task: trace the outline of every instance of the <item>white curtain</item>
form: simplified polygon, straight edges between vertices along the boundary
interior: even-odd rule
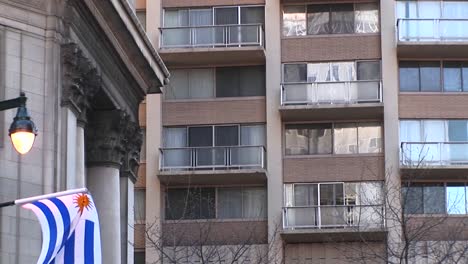
[[[468,21],[458,20],[453,21],[441,21],[441,35],[447,38],[451,38],[453,40],[462,40],[468,38]],[[453,19],[464,19],[468,18],[468,2],[443,1],[442,18]]]
[[[190,46],[190,30],[187,28],[172,28],[175,27],[185,27],[189,25],[188,17],[189,18],[188,10],[184,9],[179,10],[164,10],[164,20],[163,39],[163,46]]]
[[[243,188],[242,198],[242,202],[243,218],[265,218],[267,215],[267,209],[266,189],[261,187],[255,187],[253,188]]]
[[[189,70],[171,70],[171,81],[167,87],[166,91],[164,94],[166,99],[186,99],[190,98],[189,89]]]
[[[181,167],[187,167],[191,165],[190,158],[190,149],[179,149],[187,146],[187,132],[186,128],[182,127],[183,128],[163,128],[163,145],[165,149],[163,153],[163,165],[166,167],[170,167],[174,168]]]
[[[430,163],[440,163],[443,153],[439,142],[443,142],[447,140],[445,126],[445,122],[441,120],[423,120],[423,138],[426,144],[422,150],[422,161]]]
[[[210,45],[213,44],[214,35],[214,31],[213,27],[196,27],[199,26],[209,26],[213,25],[213,13],[212,9],[190,9],[190,26],[193,26],[192,33],[193,43],[191,44],[198,46]]]
[[[190,99],[203,98],[214,98],[214,73],[213,69],[191,69],[189,78],[190,92]]]
[[[419,142],[423,141],[421,138],[421,126],[420,121],[416,120],[401,120],[400,123],[400,143],[405,142]],[[400,154],[402,161],[407,162],[413,164],[418,164],[419,159],[423,145],[421,144],[404,144]]]
[[[252,146],[250,147],[241,147],[236,151],[233,149],[232,157],[231,155],[233,165],[234,164],[243,165],[254,165],[261,166],[262,164],[263,147],[265,144],[265,125],[247,125],[245,126],[241,126],[241,139],[240,146]],[[267,158],[263,156],[264,160]]]
[[[217,213],[217,217],[222,219],[229,218],[242,218],[242,188],[218,188]]]

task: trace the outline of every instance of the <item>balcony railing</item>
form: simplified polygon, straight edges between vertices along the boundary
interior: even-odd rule
[[[313,229],[329,228],[381,228],[384,226],[383,211],[384,210],[382,205],[323,205],[319,206],[305,206],[283,207],[283,229],[315,228]]]
[[[345,82],[324,82],[302,83],[284,83],[281,87],[281,105],[298,105],[321,104],[350,104],[373,103],[377,103],[382,102],[382,89],[380,81],[349,81]]]
[[[468,165],[468,142],[401,142],[401,164],[405,166],[417,167],[440,166],[451,166]]]
[[[228,146],[224,147],[194,147],[172,148],[160,148],[160,170],[163,171],[177,170],[181,171],[198,170],[232,169],[265,169],[265,157],[266,151],[264,146]]]
[[[436,41],[468,41],[468,19],[398,19],[397,25],[398,29],[398,40],[402,42],[413,42]]]
[[[200,48],[205,47],[209,48],[222,47],[234,47],[257,46],[263,46],[264,35],[262,25],[260,24],[243,24],[241,25],[219,25],[197,26],[161,28],[161,48]]]

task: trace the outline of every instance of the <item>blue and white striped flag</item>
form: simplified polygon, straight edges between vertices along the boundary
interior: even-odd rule
[[[92,198],[85,188],[57,193],[57,196],[49,195],[45,198],[34,200],[33,198],[23,199],[29,201],[22,207],[31,210],[35,213],[40,223],[42,231],[42,250],[37,263],[40,264],[101,264],[101,242],[98,215]],[[23,204],[25,201],[16,200],[15,204]]]

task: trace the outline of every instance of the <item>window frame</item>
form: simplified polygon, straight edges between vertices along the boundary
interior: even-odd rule
[[[268,201],[268,195],[266,186],[262,185],[238,185],[236,186],[230,186],[226,187],[216,186],[203,186],[181,187],[171,187],[166,189],[163,197],[164,199],[162,211],[164,212],[163,222],[178,222],[182,221],[186,222],[199,221],[201,220],[206,221],[263,221],[267,219]],[[170,190],[184,190],[186,193],[192,189],[214,189],[214,218],[189,218],[171,219],[167,219],[167,209],[168,203],[167,198]],[[218,195],[220,189],[236,189],[240,191],[241,197],[241,217],[233,218],[221,218],[219,215],[219,193]],[[262,213],[265,216],[255,217],[245,217],[244,212],[244,190],[262,190],[265,195],[264,205],[266,207]]]
[[[468,79],[464,78],[463,70],[464,68],[468,70],[468,61],[450,60],[422,60],[418,61],[412,60],[399,60],[398,65],[398,79],[399,93],[440,93],[445,94],[468,93]],[[422,81],[421,70],[421,64],[428,62],[437,62],[439,69],[440,74],[439,87],[439,91],[430,91],[422,90],[421,79]],[[412,63],[417,64],[419,82],[418,84],[417,91],[416,89],[404,91],[401,90],[401,73],[400,68],[401,70],[400,63]],[[451,91],[445,89],[445,84],[444,63],[457,63],[461,66],[459,68],[455,68],[460,70],[460,91]]]
[[[328,71],[331,72],[332,70],[332,64],[341,63],[348,63],[352,61],[355,74],[354,79],[350,81],[344,81],[347,82],[370,81],[381,81],[382,79],[382,63],[381,59],[364,59],[360,60],[338,61],[311,62],[292,62],[282,63],[281,66],[281,83],[284,84],[291,84],[298,83],[296,84],[309,83],[320,83],[324,81],[314,82],[309,82],[308,80],[307,73],[307,69],[309,64],[324,64],[324,63],[328,64]],[[358,80],[357,76],[358,64],[363,62],[378,62],[379,66],[379,70],[380,74],[379,79],[365,80]],[[306,81],[304,82],[285,82],[285,65],[305,65],[306,67]],[[327,81],[330,83],[334,83],[337,81]]]
[[[300,123],[296,122],[292,123],[284,123],[283,128],[283,140],[284,144],[283,151],[283,157],[287,158],[296,157],[314,157],[347,156],[352,155],[356,156],[363,155],[381,155],[385,150],[383,142],[384,134],[384,125],[381,121],[375,120],[365,120],[367,121],[344,122],[306,122]],[[308,138],[307,151],[309,154],[298,154],[296,155],[286,154],[286,148],[287,150],[286,141],[286,136],[287,126],[301,125],[310,126],[323,124],[331,124],[331,129],[332,133],[331,138],[331,154],[310,154],[310,139]],[[344,154],[335,152],[335,124],[354,124],[357,132],[356,135],[356,139],[357,153],[348,153]],[[359,128],[361,124],[365,126],[367,124],[379,124],[381,132],[381,151],[373,153],[374,152],[359,153]],[[310,136],[309,132],[308,133],[308,137]],[[309,128],[306,129],[309,130]]]
[[[425,216],[436,215],[459,216],[464,216],[468,215],[468,182],[462,182],[464,181],[456,182],[445,181],[441,182],[424,182],[418,183],[402,182],[401,190],[402,196],[403,196],[403,189],[404,187],[407,191],[411,188],[422,188],[422,197],[421,201],[419,201],[423,203],[419,205],[421,209],[419,210],[422,212],[410,213],[406,212],[406,206],[403,213],[406,215],[416,215]],[[444,208],[444,213],[426,213],[424,203],[425,200],[424,195],[424,187],[436,187],[441,185],[444,189],[444,202],[443,200]],[[450,187],[450,184],[462,184],[464,187],[464,208],[465,212],[464,214],[450,213],[448,206],[448,198],[449,194],[448,191],[448,187]],[[409,195],[404,195],[405,197],[402,197],[404,205],[405,207],[408,200]]]
[[[310,4],[312,3],[304,4],[281,4],[281,38],[294,38],[312,36],[340,35],[358,35],[377,34],[381,34],[381,25],[380,4],[377,2],[372,2],[368,3],[340,3],[336,4],[324,3],[318,3]],[[360,4],[376,4],[378,13],[379,13],[378,20],[378,26],[379,24],[378,32],[360,33],[356,32],[356,6]],[[291,6],[303,6],[305,11],[305,35],[294,35],[288,36],[284,35],[284,8]],[[338,5],[347,5],[352,4],[353,8],[353,33],[331,33],[331,25],[333,21],[332,15],[333,11],[332,12],[332,7],[336,7]],[[308,34],[309,24],[308,18],[307,14],[308,6],[313,6],[316,5],[328,5],[328,24],[329,32],[321,34]]]

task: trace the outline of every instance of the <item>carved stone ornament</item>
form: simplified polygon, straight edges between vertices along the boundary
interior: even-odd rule
[[[126,140],[125,150],[126,152],[121,169],[121,176],[128,177],[135,183],[137,179],[138,175],[138,171],[140,158],[140,154],[141,148],[143,141],[143,134],[138,124],[134,122],[130,121],[127,124],[126,132],[125,134]]]
[[[76,43],[69,43],[61,45],[63,72],[62,101],[62,106],[68,106],[77,116],[80,123],[87,123],[87,113],[91,107],[91,101],[101,87],[101,78],[96,69],[89,60],[83,54]]]
[[[128,123],[130,122],[128,114],[120,110],[112,110],[108,111],[96,111],[90,116],[88,125],[85,130],[86,148],[86,162],[88,167],[97,166],[112,166],[119,169],[123,165],[127,150],[127,137]]]

